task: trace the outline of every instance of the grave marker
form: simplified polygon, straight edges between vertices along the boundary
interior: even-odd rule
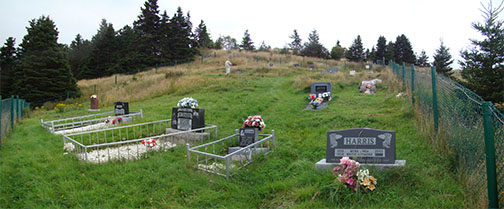
[[[202,128],[205,126],[204,114],[204,109],[200,109],[196,108],[195,109],[189,108],[179,108],[175,107],[173,108],[172,109],[172,113],[171,126],[173,129],[184,130],[191,130],[195,129]]]
[[[339,69],[337,68],[327,68],[326,71],[326,73],[335,73],[339,72]]]
[[[244,147],[249,145],[255,142],[258,138],[258,128],[246,127],[244,128],[240,128],[239,131],[239,145],[240,147]]]
[[[114,112],[116,116],[121,115],[125,115],[129,114],[129,106],[128,102],[115,102],[114,108]]]

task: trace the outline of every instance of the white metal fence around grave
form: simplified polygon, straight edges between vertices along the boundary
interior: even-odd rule
[[[230,136],[211,142],[197,146],[192,147],[188,144],[186,144],[187,150],[187,157],[190,164],[195,163],[197,169],[216,174],[228,178],[233,175],[238,170],[246,166],[259,157],[266,155],[276,149],[275,133],[273,129],[271,134],[259,134],[259,140],[245,147],[238,147],[239,141],[239,134],[237,129],[236,133]]]
[[[130,122],[138,118],[143,119],[143,112],[141,108],[139,112],[132,112],[126,115],[121,115],[115,116],[113,111],[95,114],[73,117],[49,121],[45,121],[41,118],[41,125],[49,131],[54,134],[67,134],[105,128],[115,124],[110,120],[114,119],[115,120],[120,117],[123,122],[116,122],[117,124]]]
[[[213,137],[217,138],[217,126],[209,124],[202,128],[185,131],[178,131],[170,133],[166,133],[170,126],[171,119],[157,121],[111,128],[72,134],[63,135],[64,149],[67,151],[74,154],[78,159],[93,163],[103,163],[112,160],[132,160],[141,158],[146,153],[150,151],[165,151],[177,145],[184,145],[188,143],[197,143]],[[215,129],[215,136],[212,136],[210,129]]]

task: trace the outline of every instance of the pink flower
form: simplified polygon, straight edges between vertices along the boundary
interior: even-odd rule
[[[350,164],[350,161],[349,157],[344,157],[340,159],[340,164],[342,165],[346,165]]]
[[[339,166],[335,166],[337,167],[334,167],[333,172],[336,173],[337,173],[343,169]]]

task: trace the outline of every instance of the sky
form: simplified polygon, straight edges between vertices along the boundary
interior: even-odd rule
[[[398,35],[404,34],[410,41],[417,55],[424,49],[430,60],[442,41],[450,49],[450,53],[455,61],[452,67],[458,68],[457,60],[460,60],[460,51],[470,46],[470,39],[480,39],[484,38],[471,25],[475,22],[483,22],[480,0],[338,0],[286,1],[260,0],[248,1],[226,0],[157,0],[161,14],[164,10],[171,18],[179,5],[185,13],[190,12],[191,20],[195,28],[203,19],[212,39],[229,35],[240,43],[246,29],[248,30],[252,40],[258,48],[262,41],[274,48],[282,48],[292,41],[289,37],[297,30],[303,42],[307,41],[309,33],[314,29],[318,31],[321,43],[329,50],[339,41],[343,47],[350,47],[355,38],[360,34],[365,48],[371,48],[376,45],[379,36],[383,36],[389,41],[394,41]],[[137,19],[145,0],[0,0],[0,40],[3,44],[8,37],[15,37],[17,45],[21,42],[30,20],[46,15],[54,21],[59,32],[58,42],[69,45],[78,33],[85,39],[90,39],[96,33],[102,18],[113,24],[115,31],[127,25],[131,25]],[[492,0],[494,7],[503,0]],[[485,6],[490,0],[483,0]],[[502,13],[499,19],[504,19]]]

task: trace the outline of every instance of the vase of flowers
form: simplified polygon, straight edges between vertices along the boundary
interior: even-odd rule
[[[342,157],[338,166],[337,164],[333,170],[333,173],[337,175],[336,181],[338,181],[348,186],[356,191],[361,188],[365,190],[374,191],[376,187],[377,181],[375,177],[369,175],[369,169],[360,169],[360,164],[354,160],[349,159],[349,157]]]
[[[91,102],[91,109],[95,110],[99,109],[99,105],[97,95],[92,95],[90,96]]]
[[[179,130],[190,130],[202,128],[205,126],[204,113],[204,109],[197,108],[198,106],[198,101],[190,97],[187,97],[182,99],[177,103],[177,107],[172,108],[172,113],[171,128]]]
[[[259,115],[254,115],[250,116],[243,122],[242,127],[239,131],[239,146],[244,147],[249,145],[253,143],[258,140],[259,137],[258,132],[264,129],[266,126],[261,116]]]

